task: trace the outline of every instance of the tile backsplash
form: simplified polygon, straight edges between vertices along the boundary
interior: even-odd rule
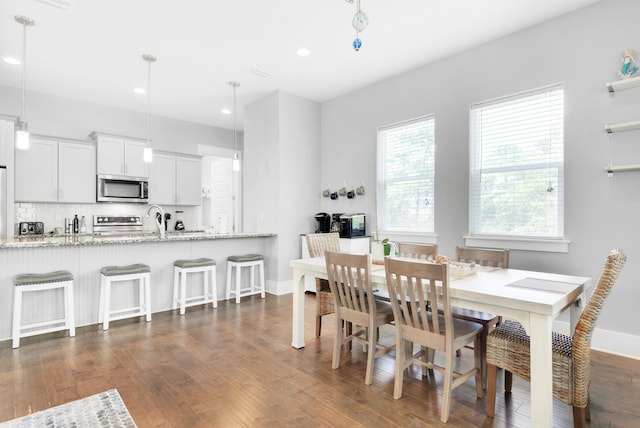
[[[45,233],[53,232],[54,227],[60,227],[64,229],[64,218],[72,219],[77,214],[79,219],[85,215],[87,233],[92,233],[93,215],[141,215],[143,219],[144,229],[150,231],[155,230],[155,214],[148,218],[143,217],[149,205],[143,204],[121,204],[115,203],[93,204],[66,204],[44,203],[15,203],[15,215],[14,234],[18,236],[18,223],[23,222],[43,222]],[[168,231],[174,230],[176,211],[184,211],[180,215],[186,229],[191,230],[200,229],[199,212],[199,207],[162,206],[164,212],[171,214],[171,218],[168,222]]]

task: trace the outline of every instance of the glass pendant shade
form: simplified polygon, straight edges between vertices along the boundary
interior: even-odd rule
[[[240,162],[237,153],[234,153],[234,159],[233,157],[232,167],[233,171],[240,171]]]
[[[15,144],[17,149],[25,150],[29,148],[29,133],[27,127],[27,123],[20,120],[18,128],[15,135],[16,139]]]
[[[151,163],[153,160],[153,151],[151,147],[145,147],[143,153],[143,158],[144,162]]]

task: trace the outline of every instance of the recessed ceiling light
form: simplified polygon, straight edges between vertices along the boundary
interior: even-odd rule
[[[296,52],[298,56],[305,57],[310,55],[311,53],[308,49],[304,48],[301,48],[296,51]]]
[[[11,57],[4,57],[3,60],[6,63],[13,65],[20,65],[21,63],[21,61],[15,58]]]
[[[146,94],[146,90],[143,88],[135,88],[134,91],[135,93],[140,94]]]
[[[229,115],[231,114],[231,110],[227,108],[225,108],[221,110],[221,113],[225,115]]]

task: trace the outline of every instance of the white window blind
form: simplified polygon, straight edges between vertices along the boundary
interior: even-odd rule
[[[378,140],[377,227],[378,231],[413,232],[434,232],[434,181],[435,121],[433,116],[427,116],[378,129]]]
[[[470,235],[482,235],[552,239],[562,238],[564,231],[564,156],[564,91],[561,84],[471,106],[470,127]]]

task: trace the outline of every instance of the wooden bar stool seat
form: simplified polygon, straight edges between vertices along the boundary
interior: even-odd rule
[[[68,330],[71,337],[75,336],[75,324],[73,290],[73,275],[68,270],[62,270],[47,273],[27,274],[22,274],[15,276],[14,281],[15,288],[14,301],[12,335],[12,347],[15,348],[19,347],[20,338],[57,331]],[[22,304],[25,293],[36,292],[53,289],[63,289],[64,297],[64,317],[52,320],[29,324],[22,325]]]
[[[259,254],[248,254],[244,255],[234,255],[227,258],[226,294],[226,300],[230,299],[233,294],[236,299],[236,304],[240,304],[240,298],[246,296],[261,293],[261,298],[265,298],[264,262],[264,257]],[[241,288],[241,270],[246,267],[250,267],[250,281],[248,286]],[[260,270],[260,283],[255,283],[255,271],[256,265]],[[235,288],[231,288],[231,277],[235,267]]]
[[[180,307],[180,314],[184,316],[186,307],[204,304],[212,303],[213,308],[217,308],[216,262],[214,259],[204,258],[184,260],[175,260],[174,265],[173,307],[174,310]],[[188,274],[203,272],[203,294],[186,297],[186,292],[187,284],[186,280]]]
[[[146,315],[146,321],[151,321],[150,274],[150,267],[145,264],[133,264],[122,266],[106,266],[101,269],[101,278],[99,322],[103,322],[103,329],[108,330],[110,321]],[[111,287],[112,283],[123,281],[138,281],[139,285],[139,294],[138,305],[126,308],[111,310]]]

